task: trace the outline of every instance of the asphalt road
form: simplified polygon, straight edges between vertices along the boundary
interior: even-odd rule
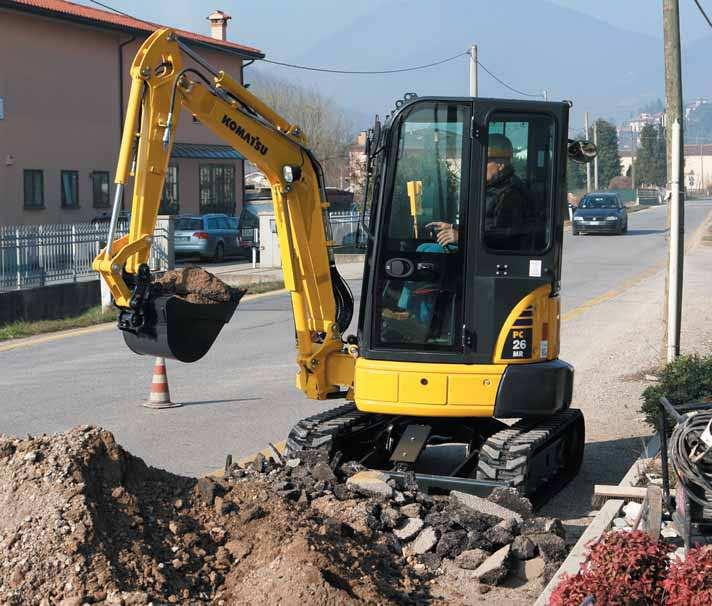
[[[168,361],[168,373],[172,398],[184,406],[158,412],[139,405],[148,397],[153,359],[133,355],[124,345],[118,331],[111,329],[41,343],[0,353],[0,432],[19,435],[57,432],[78,424],[98,424],[112,431],[123,446],[150,463],[175,472],[196,475],[221,467],[228,451],[239,457],[262,449],[268,441],[280,441],[298,419],[331,405],[307,400],[294,387],[293,323],[288,300],[284,294],[264,296],[241,304],[231,323],[225,328],[213,349],[199,362],[189,365]],[[565,236],[563,288],[563,315],[608,294],[625,288],[665,259],[665,208],[655,208],[630,215],[630,230],[626,236]],[[689,202],[686,215],[687,233],[692,233],[712,208],[712,201]],[[356,292],[361,285],[355,280],[351,285]],[[611,318],[611,322],[627,322],[625,318]]]

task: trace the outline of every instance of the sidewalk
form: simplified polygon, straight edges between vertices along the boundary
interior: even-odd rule
[[[578,477],[542,509],[543,515],[554,515],[563,519],[569,539],[575,540],[590,520],[591,500],[594,484],[616,484],[642,450],[643,439],[652,434],[640,411],[642,391],[650,384],[644,379],[645,373],[652,373],[659,362],[661,353],[663,301],[665,271],[661,269],[616,296],[562,322],[561,341],[561,358],[573,364],[575,369],[573,406],[582,410],[586,420],[586,448],[582,470]],[[712,353],[712,323],[709,319],[709,301],[712,296],[709,269],[712,265],[712,242],[704,238],[712,234],[712,227],[708,226],[702,237],[687,252],[685,257],[683,307],[681,331],[681,353],[687,355],[695,353],[708,354]]]
[[[258,266],[254,269],[251,263],[245,262],[216,267],[205,266],[206,270],[212,273],[231,286],[245,287],[252,284],[283,281],[283,274],[281,268],[262,268]],[[346,280],[361,279],[363,274],[363,255],[336,255],[336,262],[340,273]]]

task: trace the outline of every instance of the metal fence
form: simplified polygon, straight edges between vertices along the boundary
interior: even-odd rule
[[[0,290],[7,290],[37,287],[55,283],[99,278],[90,265],[107,240],[109,223],[96,223],[6,226],[0,226]],[[165,270],[172,265],[172,220],[159,220],[156,225],[149,263],[152,270]],[[121,221],[117,226],[117,238],[128,233],[129,221]]]
[[[335,243],[335,249],[346,248],[354,248],[359,244],[365,244],[365,235],[363,227],[361,224],[361,214],[357,212],[333,212],[329,213],[329,222],[331,227],[332,239]]]

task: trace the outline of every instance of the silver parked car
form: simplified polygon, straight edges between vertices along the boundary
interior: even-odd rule
[[[238,239],[239,230],[234,218],[224,214],[208,214],[200,216],[180,216],[176,218],[174,240],[176,256],[199,256],[204,259],[221,260],[225,257],[235,255],[241,252]]]

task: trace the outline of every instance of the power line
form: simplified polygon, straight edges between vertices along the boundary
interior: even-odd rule
[[[447,63],[457,59],[463,56],[469,56],[469,51],[464,51],[447,58],[429,63],[410,67],[388,69],[382,70],[356,70],[336,69],[308,66],[267,59],[259,59],[263,62],[290,68],[318,72],[340,74],[363,75],[371,75],[400,73],[426,69]],[[518,89],[510,85],[494,74],[478,60],[478,65],[495,80],[506,88],[520,95],[530,97],[542,97],[542,93],[529,93]],[[147,21],[134,17],[129,14],[97,0],[88,0],[92,3],[129,18],[138,20],[155,25]],[[702,9],[698,2],[698,6],[702,12]]]
[[[712,26],[712,22],[701,5],[699,1],[700,0],[694,0],[695,3],[704,18],[710,26],[711,28]]]
[[[443,64],[454,60],[462,56],[468,55],[468,52],[461,52],[453,56],[427,64],[403,68],[398,68],[382,70],[354,70],[336,69],[306,66],[266,59],[260,59],[261,61],[285,67],[310,71],[343,74],[365,75],[370,74],[386,74],[406,72],[424,69]]]
[[[478,60],[477,62],[480,67],[489,75],[503,86],[512,91],[516,93],[524,96],[533,97],[543,97],[542,93],[529,93],[519,90],[503,81],[488,69]]]
[[[129,18],[134,19],[141,21],[144,21],[122,11],[111,6],[98,1],[99,0],[88,0],[92,3],[102,7],[116,13],[120,14]],[[148,23],[150,22],[145,22]]]

